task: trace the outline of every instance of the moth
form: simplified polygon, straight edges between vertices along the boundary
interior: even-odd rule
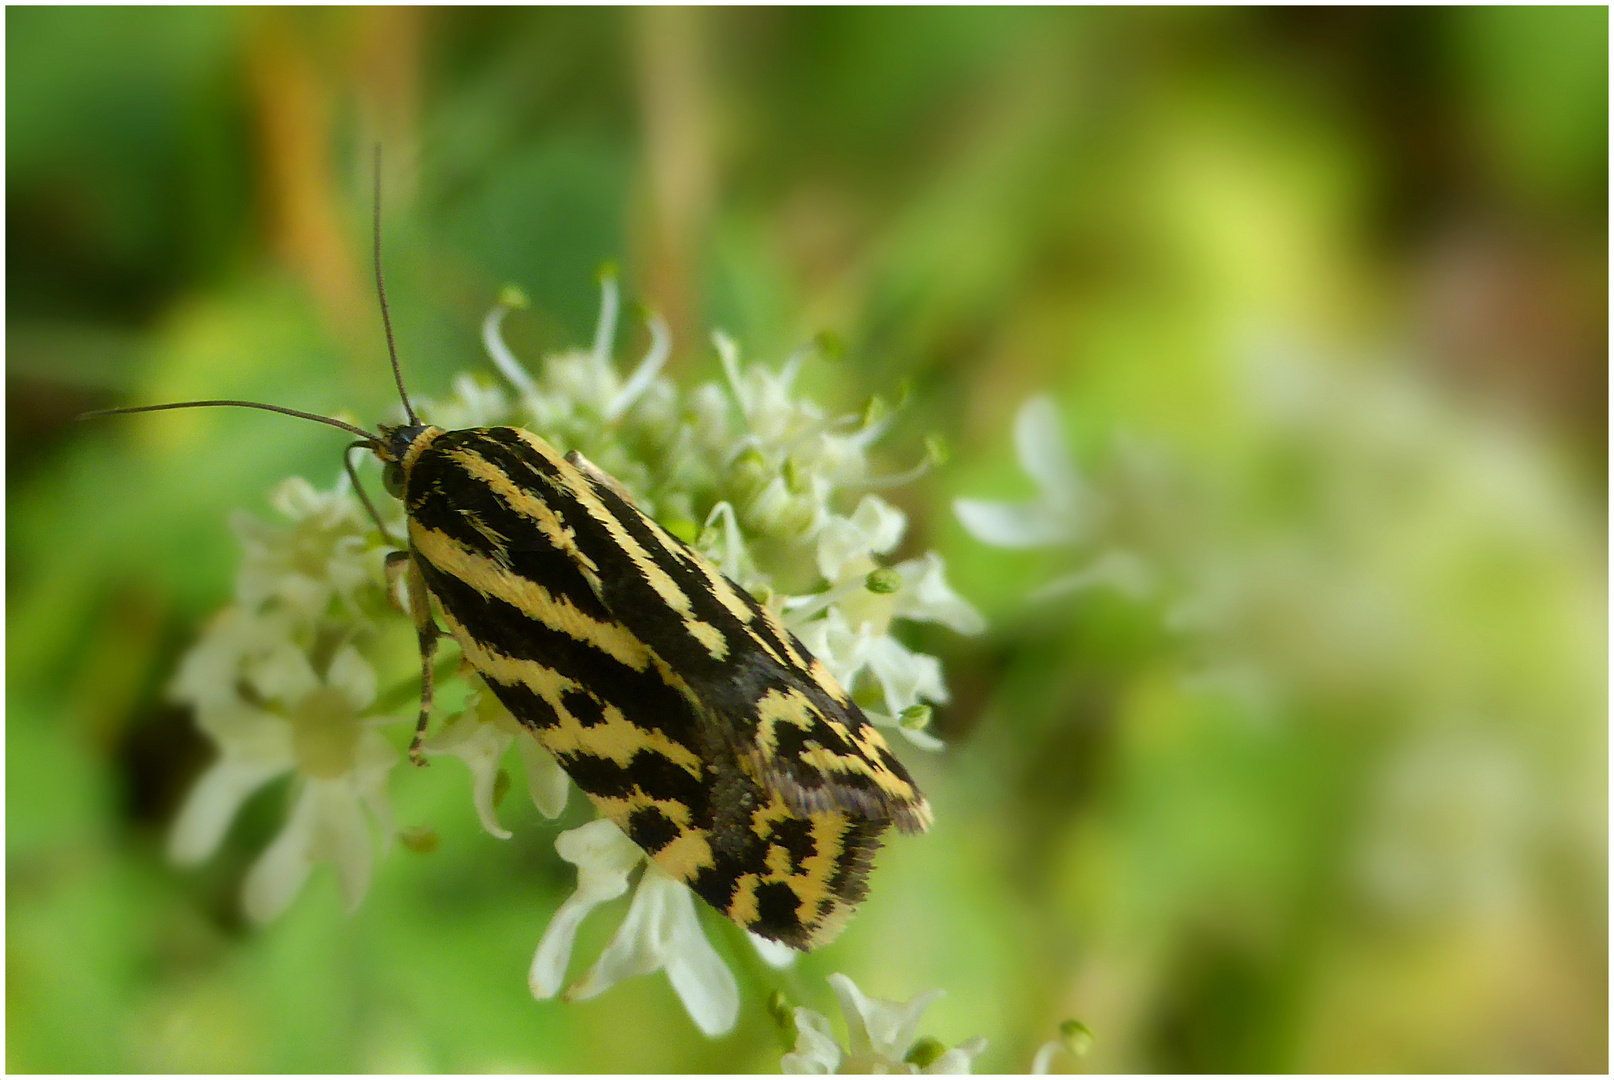
[[[212,406],[264,409],[327,424],[359,436],[342,457],[355,489],[385,537],[389,533],[358,480],[350,452],[366,449],[382,462],[384,489],[406,509],[407,535],[388,558],[389,572],[402,575],[422,659],[422,701],[410,755],[417,765],[433,702],[433,661],[440,636],[448,633],[488,688],[559,762],[579,788],[657,864],[742,928],[801,950],[831,941],[866,894],[872,861],[884,831],[923,832],[933,819],[930,807],[910,776],[846,691],[771,611],[707,559],[640,510],[622,485],[574,451],[563,456],[536,434],[511,426],[448,430],[420,422],[403,387],[381,270],[379,158],[375,195],[375,277],[392,370],[408,421],[372,432],[330,417],[257,402],[214,400],[104,410],[100,415]]]

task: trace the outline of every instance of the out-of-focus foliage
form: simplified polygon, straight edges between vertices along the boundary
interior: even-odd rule
[[[831,971],[886,1000],[944,988],[925,1025],[946,1046],[986,1035],[980,1068],[1021,1070],[1071,1016],[1092,1031],[1091,1069],[1603,1071],[1607,1065],[1606,402],[1607,10],[1369,10],[237,11],[24,8],[7,10],[7,1065],[14,1070],[776,1070],[785,1047],[765,1004],[772,990],[827,1014]],[[222,411],[73,425],[82,408],[198,397],[247,397],[375,421],[392,405],[367,269],[368,146],[385,143],[389,289],[408,376],[417,394],[443,394],[450,373],[483,366],[476,329],[503,283],[520,283],[535,305],[505,325],[524,356],[588,342],[602,261],[673,324],[680,377],[716,374],[706,331],[722,326],[754,357],[779,356],[824,329],[846,344],[840,365],[809,370],[815,396],[848,409],[905,382],[910,405],[886,446],[897,472],[943,433],[953,462],[900,493],[914,551],[940,547],[957,584],[993,621],[984,640],[935,635],[956,699],[936,719],[949,751],[911,760],[939,815],[933,833],[889,846],[866,905],[838,943],[777,977],[719,936],[741,976],[741,1024],[724,1040],[702,1039],[663,981],[636,980],[588,1003],[533,1002],[521,977],[543,925],[573,883],[546,822],[511,800],[508,843],[485,836],[447,764],[394,784],[401,822],[441,833],[434,855],[394,851],[353,916],[325,874],[267,930],[247,930],[237,905],[241,875],[281,821],[283,787],[254,798],[211,864],[181,873],[161,858],[167,825],[208,751],[162,688],[200,623],[226,601],[237,553],[225,518],[295,472],[326,485],[338,470],[336,435],[278,417]],[[1110,510],[1087,547],[1008,553],[976,543],[951,517],[953,497],[1030,498],[1009,434],[1020,401],[1052,392],[1083,477]],[[1156,575],[1145,599],[1097,588],[1033,606],[1026,595],[1109,545],[1138,552]],[[585,925],[579,948],[595,953],[610,927]]]

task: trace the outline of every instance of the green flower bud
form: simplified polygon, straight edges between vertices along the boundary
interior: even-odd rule
[[[909,731],[921,731],[929,727],[933,717],[933,709],[928,705],[921,703],[910,706],[903,710],[898,719],[900,726]]]
[[[810,474],[797,458],[792,456],[785,461],[784,475],[787,487],[793,493],[798,495],[807,493],[810,489]]]
[[[930,466],[938,467],[946,463],[950,456],[950,450],[945,440],[939,434],[932,434],[925,438],[926,459]]]
[[[426,855],[434,853],[440,845],[440,837],[436,830],[428,826],[416,826],[400,830],[397,835],[400,843],[405,849],[418,854]]]
[[[505,284],[498,294],[498,304],[507,308],[515,310],[524,310],[530,307],[530,302],[524,291],[516,284]]]
[[[754,495],[769,481],[770,475],[766,460],[759,450],[753,447],[747,450],[738,457],[731,467],[731,473],[735,487],[746,497]]]
[[[816,334],[813,340],[813,347],[820,358],[831,363],[839,362],[844,357],[846,349],[844,341],[837,333],[831,330],[824,330]]]
[[[769,1014],[780,1028],[787,1031],[794,1031],[794,1011],[787,997],[782,990],[776,989],[769,996],[766,1005]]]
[[[1095,1040],[1090,1030],[1078,1020],[1068,1018],[1059,1025],[1060,1040],[1068,1051],[1077,1057],[1085,1056],[1091,1049]]]
[[[880,567],[870,572],[866,578],[865,585],[869,591],[878,594],[893,594],[901,588],[902,580],[900,573],[889,567]]]
[[[929,1036],[925,1036],[916,1041],[910,1048],[904,1058],[905,1062],[913,1065],[920,1069],[926,1068],[942,1056],[946,1051],[945,1045],[936,1038]]]

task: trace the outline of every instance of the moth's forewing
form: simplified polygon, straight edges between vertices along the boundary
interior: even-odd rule
[[[593,480],[531,434],[510,428],[423,432],[404,458],[412,554],[467,659],[511,712],[536,734],[588,796],[665,870],[687,882],[713,906],[755,933],[804,949],[828,941],[866,891],[866,878],[881,832],[892,823],[911,830],[928,824],[929,807],[873,728],[823,669],[774,617],[695,552],[660,529],[610,485]]]

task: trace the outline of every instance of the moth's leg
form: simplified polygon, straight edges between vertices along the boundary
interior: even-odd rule
[[[422,666],[421,704],[416,728],[409,749],[409,759],[419,767],[427,764],[421,749],[434,698],[434,683],[433,670],[438,637],[440,632],[431,616],[430,601],[423,575],[407,551],[400,551],[389,554],[386,564],[389,582],[399,573],[403,573],[411,616],[416,628]]]

